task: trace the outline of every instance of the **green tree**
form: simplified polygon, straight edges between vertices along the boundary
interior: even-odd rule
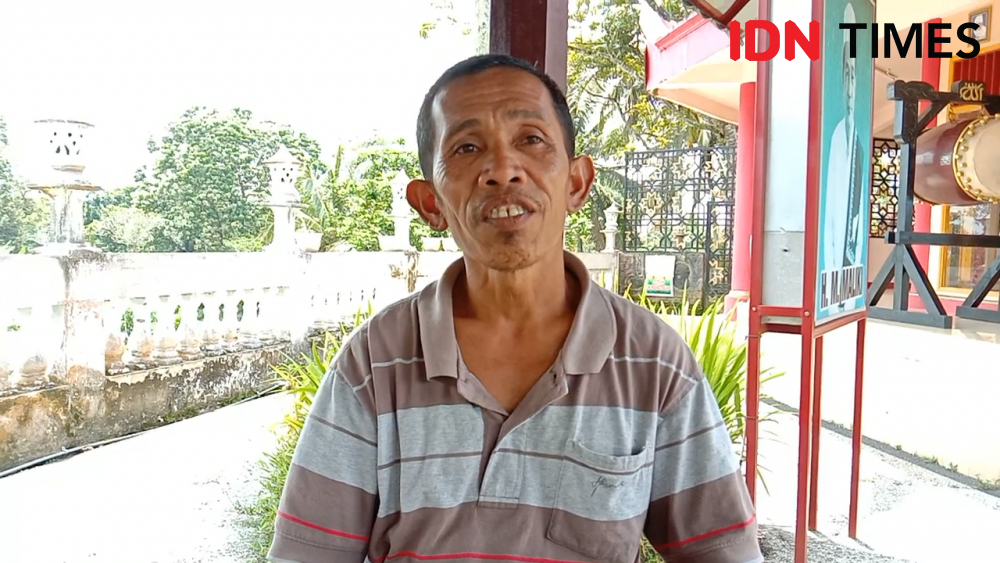
[[[151,171],[138,171],[139,186],[133,195],[136,206],[148,214],[162,218],[156,224],[152,245],[159,250],[190,252],[252,250],[260,248],[272,223],[272,215],[262,204],[267,196],[269,177],[265,162],[283,142],[307,167],[323,169],[318,144],[303,134],[255,123],[251,111],[236,109],[226,115],[200,107],[186,111],[178,121],[170,125],[167,134],[159,143],[150,140],[149,149],[156,159]]]
[[[434,13],[433,20],[422,22],[418,34],[425,39],[430,38],[436,31],[447,28],[460,28],[462,35],[476,35],[476,54],[486,54],[489,50],[489,24],[491,4],[489,0],[472,0],[471,10],[468,0],[463,0],[461,4],[461,15],[453,0],[430,0],[430,6]]]
[[[578,0],[576,11],[571,16],[570,40],[568,47],[568,99],[578,127],[578,150],[599,158],[620,158],[626,151],[713,144],[721,140],[724,124],[685,107],[651,96],[645,87],[645,39],[639,26],[640,6],[629,0]],[[650,5],[662,16],[674,21],[684,18],[688,12],[680,0],[650,1]]]
[[[14,176],[10,163],[2,154],[8,143],[6,122],[0,117],[0,251],[5,252],[22,253],[31,250],[44,242],[49,214],[45,199],[31,196],[26,186]]]
[[[157,240],[156,236],[162,226],[162,217],[142,210],[135,207],[134,195],[139,187],[137,183],[117,189],[97,192],[86,198],[84,206],[84,225],[88,242],[107,252],[151,252],[159,250],[170,250],[168,242]]]
[[[355,150],[355,155],[348,168],[346,177],[332,186],[334,204],[338,214],[335,230],[336,239],[347,242],[357,250],[368,251],[378,249],[378,235],[390,234],[393,227],[391,218],[392,198],[392,180],[399,171],[405,171],[409,178],[420,178],[419,162],[415,152],[405,149],[405,139],[388,140],[377,138],[361,144]],[[418,219],[411,224],[410,242],[419,249],[421,237],[431,235],[432,231]]]
[[[113,206],[105,209],[100,218],[86,225],[87,238],[91,244],[108,252],[153,252],[161,250],[164,241],[156,239],[157,233],[162,232],[165,219],[159,215],[147,212],[135,207],[127,206]]]
[[[624,180],[618,168],[625,153],[636,150],[650,150],[724,144],[734,130],[733,126],[671,102],[652,96],[645,88],[645,40],[639,24],[640,6],[631,0],[578,0],[576,10],[571,16],[570,40],[568,46],[568,101],[577,126],[577,150],[595,157],[599,170],[593,198],[568,222],[567,244],[577,240],[577,248],[590,251],[603,236],[599,233],[604,223],[603,211],[614,201],[621,209]],[[688,16],[691,11],[679,0],[644,0],[645,4],[666,20],[679,21]]]

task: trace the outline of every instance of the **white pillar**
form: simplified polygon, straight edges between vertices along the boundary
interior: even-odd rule
[[[393,198],[392,200],[391,215],[393,222],[394,228],[393,235],[379,236],[380,250],[385,251],[404,251],[410,249],[410,227],[413,217],[412,211],[406,198],[406,192],[410,179],[404,169],[400,171],[392,178],[391,185]]]
[[[614,202],[604,211],[605,217],[605,229],[601,230],[605,237],[605,246],[602,252],[607,253],[614,253],[616,237],[618,230],[618,217],[619,211],[615,203]]]
[[[295,250],[297,246],[295,236],[295,219],[298,209],[305,207],[301,202],[301,197],[295,184],[302,172],[301,162],[282,144],[275,154],[264,164],[268,167],[270,178],[269,188],[270,194],[266,204],[272,210],[274,218],[273,225],[273,239],[266,249],[286,252]]]
[[[87,154],[85,147],[89,146],[93,125],[81,121],[53,119],[35,121],[36,166],[28,187],[47,195],[51,202],[51,218],[49,238],[36,252],[44,254],[64,255],[80,250],[99,251],[85,242],[83,207],[86,194],[102,189],[84,178]]]

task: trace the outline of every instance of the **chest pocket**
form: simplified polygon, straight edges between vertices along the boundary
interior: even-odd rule
[[[547,537],[550,541],[604,563],[633,563],[636,559],[651,492],[654,450],[650,444],[638,453],[626,456],[613,456],[594,452],[573,439],[567,445],[560,467],[560,474],[554,508],[547,531]]]

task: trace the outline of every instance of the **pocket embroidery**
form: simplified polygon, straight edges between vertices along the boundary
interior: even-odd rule
[[[605,563],[632,563],[638,548],[645,514],[648,507],[652,477],[653,447],[646,446],[637,454],[626,456],[611,456],[594,452],[576,441],[569,441],[561,465],[553,512],[546,535],[553,542]]]

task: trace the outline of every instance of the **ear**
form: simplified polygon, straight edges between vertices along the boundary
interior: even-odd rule
[[[438,203],[436,194],[431,183],[425,180],[413,180],[407,185],[406,195],[408,203],[433,230],[440,231],[445,231],[448,227],[447,220],[441,211]]]
[[[571,163],[567,199],[567,212],[572,213],[578,211],[583,207],[591,190],[595,177],[595,168],[592,159],[586,155],[581,155],[574,158]]]

